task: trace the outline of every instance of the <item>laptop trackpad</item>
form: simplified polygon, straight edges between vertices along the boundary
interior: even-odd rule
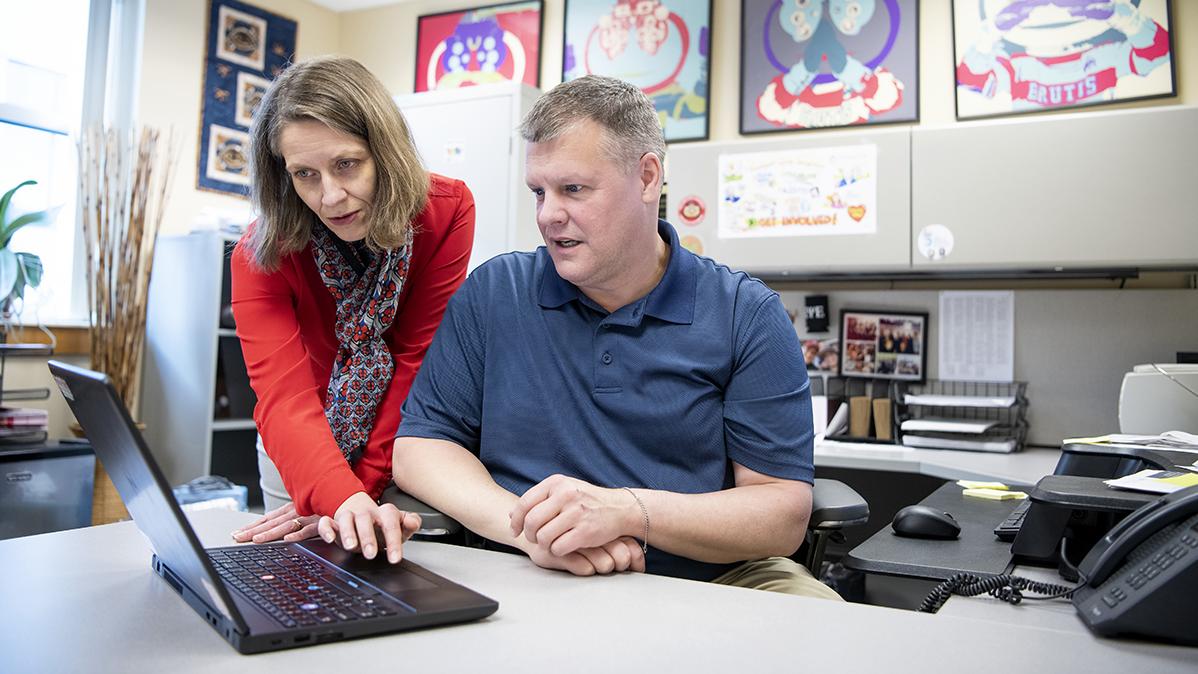
[[[350,553],[336,545],[327,543],[319,539],[311,539],[298,544],[315,554],[327,560],[347,573],[358,576],[385,592],[397,596],[409,591],[435,588],[439,586],[422,577],[415,571],[409,568],[410,563],[406,560],[397,565],[390,564],[382,554],[369,561],[359,553]]]

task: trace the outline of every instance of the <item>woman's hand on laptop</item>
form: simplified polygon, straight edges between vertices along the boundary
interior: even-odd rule
[[[402,543],[410,538],[422,526],[419,514],[401,511],[391,503],[379,505],[366,492],[357,492],[345,500],[331,518],[326,516],[319,519],[317,531],[321,538],[331,544],[339,538],[341,546],[348,551],[360,551],[368,559],[373,559],[379,551],[379,542],[376,530],[381,530],[388,561],[394,564],[402,560]]]
[[[303,540],[316,535],[319,516],[300,517],[293,504],[289,503],[264,515],[258,519],[232,533],[233,539],[239,543],[249,542],[264,543],[280,540],[291,542]]]

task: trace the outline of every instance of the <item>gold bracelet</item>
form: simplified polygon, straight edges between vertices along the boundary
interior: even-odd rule
[[[633,497],[640,509],[642,513],[644,525],[644,534],[642,540],[642,552],[647,554],[648,544],[648,538],[650,525],[648,512],[646,507],[640,498],[628,487],[622,487]]]

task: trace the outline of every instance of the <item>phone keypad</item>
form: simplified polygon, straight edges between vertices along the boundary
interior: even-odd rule
[[[1164,570],[1168,568],[1176,561],[1181,559],[1189,552],[1185,546],[1192,547],[1198,547],[1198,539],[1187,535],[1182,535],[1180,544],[1176,544],[1152,557],[1150,563],[1142,566],[1127,577],[1125,582],[1133,589],[1139,589],[1152,579],[1156,577]],[[1113,592],[1108,597],[1104,597],[1104,602],[1112,607],[1123,599]],[[1117,590],[1120,594],[1123,590]]]

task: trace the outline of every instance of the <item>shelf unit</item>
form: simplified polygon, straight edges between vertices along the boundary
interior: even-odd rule
[[[157,244],[148,305],[145,368],[143,378],[143,418],[148,421],[146,437],[170,484],[181,484],[203,475],[220,475],[247,487],[250,506],[262,503],[257,468],[256,429],[252,416],[255,399],[249,385],[235,329],[222,322],[222,314],[230,299],[229,255],[237,238],[213,230],[160,238]]]
[[[16,389],[4,389],[3,385],[8,357],[45,357],[53,355],[53,346],[48,344],[18,344],[0,343],[0,404],[10,401],[30,401],[45,400],[50,397],[50,390],[46,388]],[[0,446],[25,445],[45,442],[48,436],[46,429],[40,427],[24,433],[0,437]]]

